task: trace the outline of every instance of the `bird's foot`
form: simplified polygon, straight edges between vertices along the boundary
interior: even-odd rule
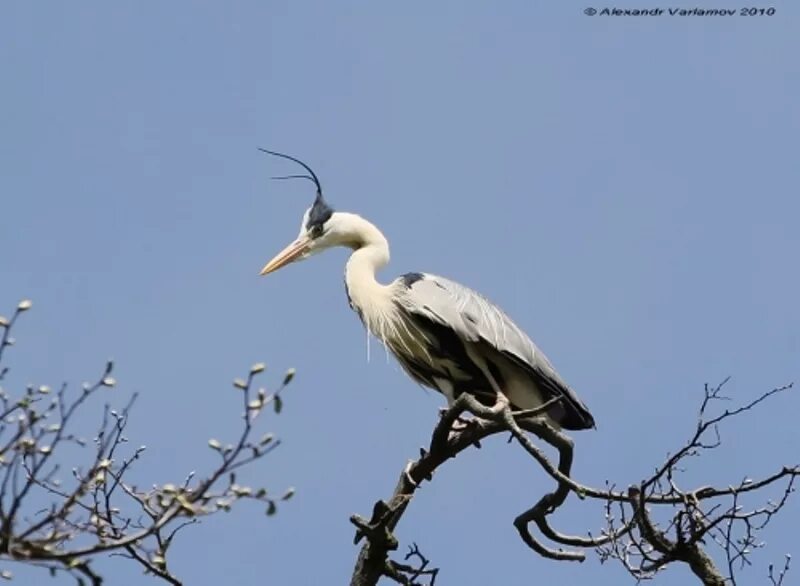
[[[451,431],[462,431],[468,428],[474,424],[474,419],[457,416],[451,426]],[[439,409],[439,415],[441,419],[444,415],[450,410],[446,407],[444,407]]]
[[[460,432],[468,429],[476,424],[476,420],[473,418],[466,418],[459,416],[454,421],[451,427],[451,431],[456,432]]]
[[[461,419],[453,424],[449,432],[448,439],[452,440],[462,435],[471,431],[481,425],[481,420],[476,418],[471,418],[469,419]]]
[[[497,415],[501,413],[505,410],[510,406],[510,402],[506,395],[502,393],[498,392],[496,396],[495,404],[490,408],[491,414]]]

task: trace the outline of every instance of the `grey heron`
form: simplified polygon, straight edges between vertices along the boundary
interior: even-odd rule
[[[287,159],[302,166],[308,174],[282,176],[277,179],[306,178],[316,185],[316,196],[311,207],[304,213],[298,237],[264,266],[260,274],[265,275],[287,265],[336,246],[348,247],[353,251],[346,264],[345,285],[349,304],[372,334],[388,347],[411,378],[422,385],[441,392],[451,405],[462,393],[470,393],[489,406],[503,400],[515,409],[533,409],[547,402],[552,403],[546,415],[551,422],[566,429],[577,430],[595,427],[593,416],[577,395],[561,378],[545,355],[501,309],[476,292],[451,280],[428,273],[406,273],[385,286],[376,280],[376,273],[389,262],[389,246],[385,237],[375,225],[356,214],[334,211],[324,199],[320,182],[312,169],[296,157],[260,148],[268,154]]]

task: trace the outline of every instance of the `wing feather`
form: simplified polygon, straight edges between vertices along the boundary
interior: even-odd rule
[[[534,343],[501,309],[478,293],[449,279],[429,274],[421,274],[419,278],[410,283],[406,281],[407,292],[402,302],[407,310],[432,320],[451,329],[464,341],[486,343],[528,372],[536,386],[549,397],[560,396],[566,398],[565,417],[561,424],[566,428],[580,429],[594,426],[594,420],[588,409],[574,392],[560,376],[545,355]]]

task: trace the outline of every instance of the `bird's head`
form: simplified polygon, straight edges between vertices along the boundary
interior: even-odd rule
[[[275,271],[293,262],[305,259],[326,249],[337,246],[354,246],[351,225],[351,214],[334,211],[323,198],[321,185],[317,177],[311,168],[301,161],[288,155],[264,149],[259,149],[266,153],[293,161],[300,164],[309,174],[281,176],[274,179],[287,179],[302,178],[310,180],[316,185],[316,196],[312,205],[304,213],[298,237],[281,251],[264,266],[260,274],[265,275]]]

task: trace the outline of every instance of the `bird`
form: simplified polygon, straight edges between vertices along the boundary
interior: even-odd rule
[[[311,167],[299,159],[280,152],[259,148],[262,152],[300,164],[306,173],[272,177],[276,179],[308,179],[315,184],[316,194],[312,205],[304,212],[298,237],[265,264],[259,274],[263,276],[334,247],[346,247],[353,250],[346,264],[344,278],[348,302],[371,334],[388,348],[411,379],[444,395],[451,406],[463,393],[469,393],[486,406],[496,405],[502,400],[514,410],[531,410],[548,403],[544,418],[559,429],[578,430],[595,428],[595,421],[587,406],[565,382],[542,351],[499,307],[477,292],[452,280],[429,273],[409,272],[385,285],[376,280],[376,273],[389,263],[390,251],[387,239],[373,223],[356,214],[334,210],[324,198],[321,183]]]

